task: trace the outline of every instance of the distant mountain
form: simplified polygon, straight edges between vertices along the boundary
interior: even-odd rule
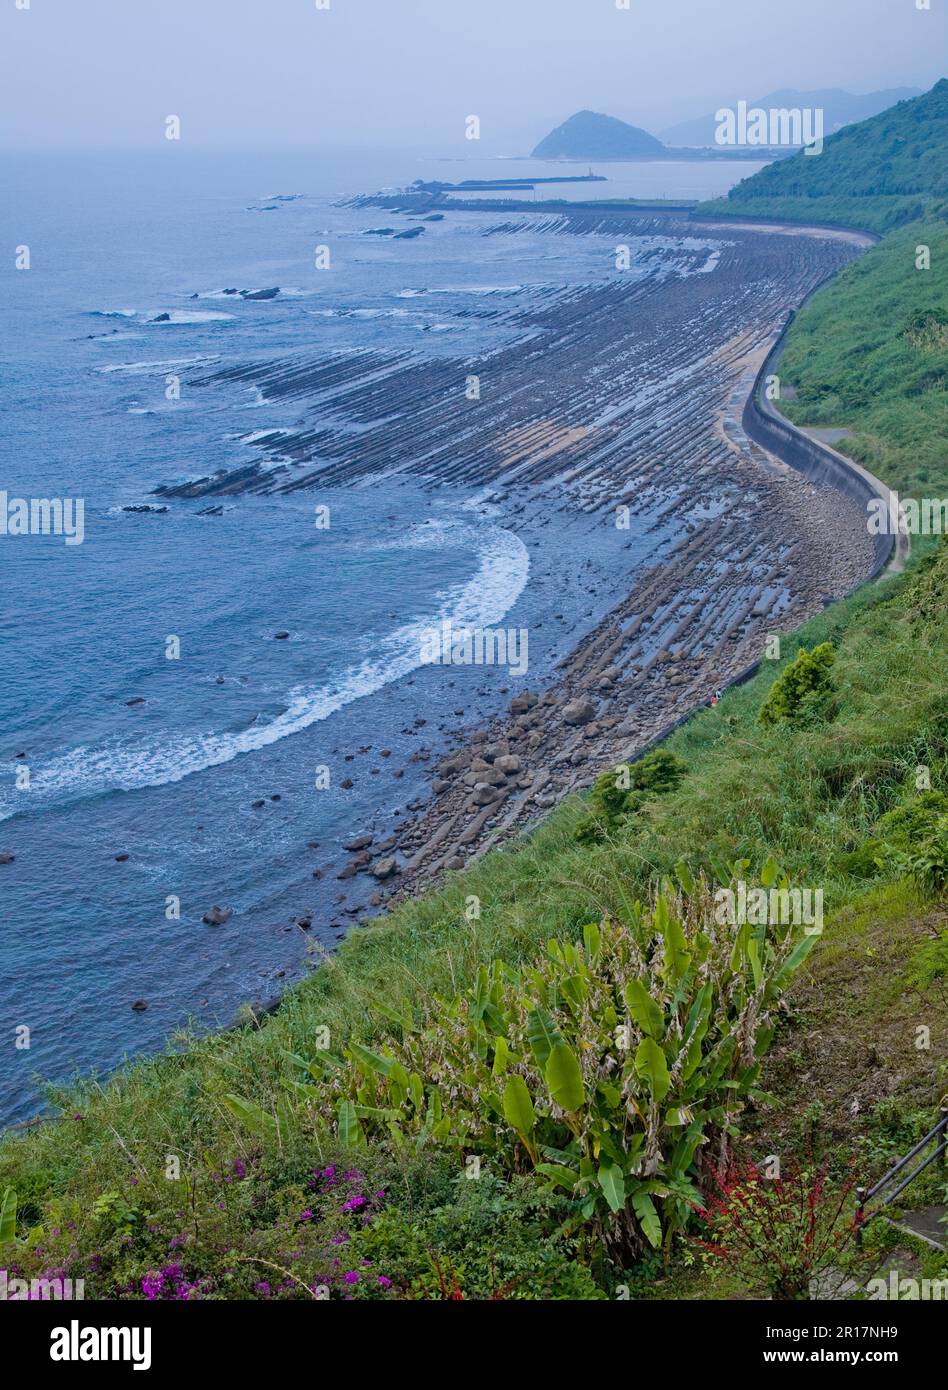
[[[849,124],[865,120],[901,101],[922,95],[920,89],[904,87],[858,95],[835,89],[804,92],[794,89],[784,89],[747,103],[750,108],[773,109],[823,109],[824,135],[833,134]],[[681,123],[663,131],[661,139],[672,146],[715,146],[716,121],[714,115],[709,115]]]
[[[550,159],[622,159],[645,155],[660,155],[665,151],[662,143],[646,131],[610,116],[584,110],[572,116],[543,139],[532,152],[532,157]]]
[[[856,125],[850,125],[828,138],[820,155],[812,157],[803,152],[770,164],[731,190],[726,201],[745,206],[759,200],[839,198],[945,197],[948,193],[948,79],[941,79],[929,92],[884,111]]]

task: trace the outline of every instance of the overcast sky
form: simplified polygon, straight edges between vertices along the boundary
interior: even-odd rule
[[[477,154],[524,153],[551,127],[582,107],[604,111],[653,130],[741,99],[753,100],[775,89],[840,87],[860,93],[895,86],[929,87],[948,70],[948,0],[931,0],[931,10],[917,9],[924,0],[631,0],[624,10],[613,0],[328,0],[249,0],[0,0],[0,146],[22,148],[41,146],[151,146],[164,138],[166,115],[180,116],[183,140],[197,146],[376,146],[464,152],[464,117],[479,115],[482,137]]]

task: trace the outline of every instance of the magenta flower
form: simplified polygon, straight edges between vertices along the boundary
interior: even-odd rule
[[[344,1284],[353,1285],[359,1282],[360,1275],[358,1271],[352,1270],[344,1273],[343,1278]]]

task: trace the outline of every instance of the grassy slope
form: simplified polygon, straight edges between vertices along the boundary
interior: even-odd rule
[[[271,1107],[287,1069],[285,1051],[311,1052],[315,1029],[328,1025],[336,1051],[350,1038],[377,1039],[388,1027],[372,1005],[377,998],[422,1004],[432,992],[465,988],[479,963],[497,955],[516,961],[536,954],[550,935],[571,936],[589,918],[645,891],[650,880],[683,857],[699,864],[709,852],[760,861],[770,849],[796,874],[825,888],[831,919],[825,942],[790,995],[795,1014],[769,1064],[769,1083],[780,1104],[755,1118],[762,1138],[797,1137],[813,1122],[812,1101],[820,1100],[827,1140],[850,1146],[862,1137],[878,1162],[905,1141],[903,1128],[876,1137],[865,1117],[875,1097],[927,1113],[945,1084],[938,1065],[945,1054],[943,981],[930,981],[907,996],[903,986],[923,945],[944,928],[943,916],[893,876],[852,877],[850,853],[866,841],[881,814],[912,794],[915,767],[925,762],[937,788],[948,782],[948,554],[944,547],[902,580],[887,579],[836,605],[784,643],[783,659],[676,732],[669,745],[692,769],[678,790],[645,806],[631,835],[595,849],[577,847],[572,832],[583,806],[577,800],[559,807],[530,841],[490,855],[479,865],[353,936],[269,1017],[227,1034],[191,1040],[179,1053],[138,1062],[100,1088],[90,1083],[58,1097],[67,1119],[6,1140],[0,1148],[0,1188],[12,1182],[34,1222],[52,1197],[86,1214],[104,1191],[159,1173],[170,1150],[189,1164],[210,1152],[219,1166],[246,1151],[246,1140],[219,1097],[232,1091]],[[943,347],[905,335],[908,317],[945,299],[945,229],[935,222],[896,233],[843,274],[800,315],[789,339],[782,375],[798,387],[794,419],[851,426],[856,436],[842,445],[907,491],[925,481],[929,496],[948,494]],[[830,638],[838,644],[839,714],[831,723],[809,729],[764,730],[755,718],[770,683],[798,646]],[[908,1047],[914,1020],[936,1020],[929,1054]],[[933,245],[933,272],[914,271],[915,236]],[[278,1162],[268,1180],[268,1204],[278,1204],[281,1177]],[[464,902],[473,893],[482,901],[480,921],[466,921]],[[96,1235],[80,1221],[79,1247]],[[227,1238],[239,1245],[245,1231],[238,1222]]]
[[[780,367],[781,381],[796,387],[797,399],[782,408],[795,423],[849,426],[855,435],[841,447],[906,496],[945,496],[948,478],[945,444],[948,428],[948,221],[924,220],[891,234],[844,271],[799,314]],[[920,315],[941,311],[945,322],[921,333],[914,326]],[[931,270],[916,269],[917,247],[930,248]]]

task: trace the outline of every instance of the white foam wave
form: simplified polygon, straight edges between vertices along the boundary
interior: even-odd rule
[[[194,325],[217,321],[233,320],[234,315],[212,311],[195,311],[173,310],[168,312],[168,318],[157,316],[149,316],[145,321],[160,327],[168,325]]]
[[[107,374],[120,373],[132,375],[144,375],[164,372],[179,367],[188,367],[215,363],[220,359],[215,355],[198,355],[179,359],[166,359],[105,365],[95,369],[98,373]]]
[[[485,628],[499,623],[524,589],[530,566],[528,549],[513,532],[496,527],[468,523],[433,521],[416,526],[408,536],[383,548],[455,548],[466,544],[479,549],[477,573],[466,583],[446,592],[436,613],[400,627],[383,639],[377,654],[320,686],[298,686],[288,691],[281,714],[264,723],[254,723],[240,731],[176,736],[162,733],[132,742],[115,738],[93,746],[79,746],[31,770],[30,806],[75,800],[116,790],[131,790],[166,785],[276,743],[317,723],[354,701],[368,696],[420,667],[424,632],[448,619],[456,630]],[[0,821],[23,810],[23,797],[0,797]]]

